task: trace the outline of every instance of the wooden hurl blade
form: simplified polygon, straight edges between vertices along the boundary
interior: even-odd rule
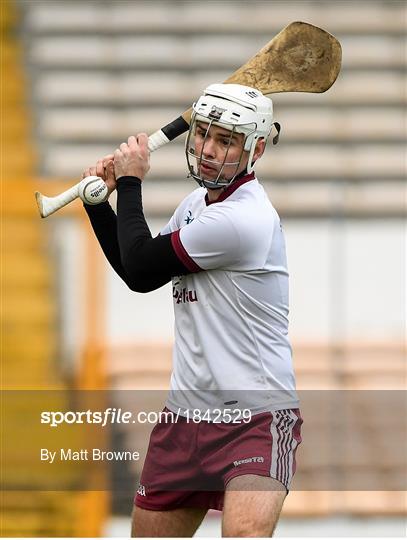
[[[336,38],[320,28],[304,22],[293,22],[286,27],[256,54],[225,81],[227,83],[236,83],[254,87],[264,94],[284,92],[304,92],[321,93],[329,89],[335,81],[339,73],[341,65],[341,46]]]
[[[299,92],[322,93],[329,89],[337,78],[340,71],[342,53],[339,41],[325,30],[305,22],[292,22],[282,30],[254,56],[223,82],[240,84],[256,88],[264,94],[268,94],[284,92]],[[189,124],[193,109],[189,109],[182,114],[182,118]]]

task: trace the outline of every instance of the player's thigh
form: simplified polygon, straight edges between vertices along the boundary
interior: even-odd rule
[[[147,537],[192,537],[203,520],[207,511],[206,509],[192,508],[182,508],[165,511],[153,511],[134,506],[132,517],[132,537],[138,538]]]
[[[225,494],[222,524],[222,536],[227,537],[271,537],[277,523],[286,495],[286,488],[278,481],[268,477],[249,474],[234,478],[228,483]]]

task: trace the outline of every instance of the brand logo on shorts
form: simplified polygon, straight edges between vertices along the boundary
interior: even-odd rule
[[[248,458],[240,460],[234,461],[233,463],[235,467],[243,464],[254,463],[263,463],[264,461],[264,457],[250,457],[252,458]]]
[[[146,491],[145,486],[144,486],[140,484],[138,490],[137,489],[137,494],[144,497],[146,496]]]

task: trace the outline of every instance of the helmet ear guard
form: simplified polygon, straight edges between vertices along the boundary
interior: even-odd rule
[[[255,137],[254,144],[251,144],[250,151],[247,168],[247,172],[249,173],[253,171],[255,162],[253,159],[255,149],[257,142],[258,141],[262,139],[262,138],[253,136]],[[281,130],[281,125],[277,122],[273,122],[272,127],[274,126],[277,132],[274,136],[272,140],[273,144],[274,145],[278,144]],[[267,139],[263,138],[265,141],[265,144],[267,144]],[[246,146],[245,149],[246,151]]]
[[[254,169],[255,161],[253,161],[254,154],[258,140],[260,140],[258,137],[254,136],[250,147],[248,160],[247,169],[247,173],[251,173]]]

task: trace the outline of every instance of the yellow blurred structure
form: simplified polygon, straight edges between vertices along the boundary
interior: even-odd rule
[[[58,330],[54,276],[55,272],[47,237],[47,229],[39,219],[33,196],[37,185],[33,178],[37,169],[37,160],[32,135],[32,118],[26,90],[29,86],[22,62],[22,47],[16,38],[15,31],[18,21],[16,6],[12,1],[2,0],[0,4],[1,48],[1,329],[1,388],[2,392],[40,390],[66,389],[67,385],[58,362]],[[69,488],[69,474],[61,483],[61,491],[38,491],[46,487],[46,479],[38,477],[38,464],[27,464],[23,472],[15,458],[16,444],[23,450],[30,440],[32,429],[23,422],[31,406],[29,402],[15,410],[4,410],[5,396],[2,400],[2,433],[12,434],[15,441],[3,440],[1,458],[2,462],[1,535],[9,537],[74,537],[99,536],[107,511],[107,492],[86,492],[64,491],[64,487]],[[97,380],[99,352],[94,350],[91,343],[86,349],[83,366],[93,365],[91,379],[87,368],[79,375],[78,386],[91,387]],[[59,407],[63,410],[66,405],[60,398]],[[7,416],[8,423],[12,418],[13,426],[5,426]]]

